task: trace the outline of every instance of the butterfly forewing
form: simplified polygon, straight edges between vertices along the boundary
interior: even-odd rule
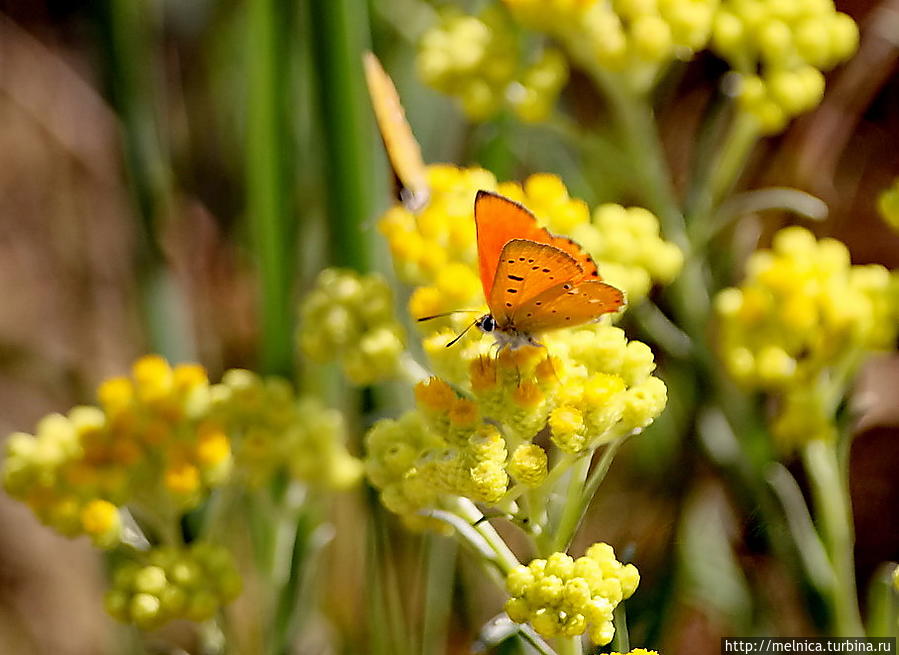
[[[595,320],[604,314],[616,311],[624,304],[623,292],[612,286],[601,281],[587,280],[560,290],[550,289],[518,306],[511,318],[517,330],[528,333],[534,333],[566,327],[576,326]]]
[[[365,52],[364,57],[365,75],[377,122],[393,172],[398,179],[405,195],[404,202],[408,200],[420,204],[426,202],[429,192],[426,174],[426,168],[422,158],[420,147],[407,121],[395,87],[391,79],[384,70],[376,56],[370,52]]]
[[[570,255],[552,246],[523,239],[512,239],[502,249],[498,259],[495,277],[490,291],[487,296],[490,311],[499,326],[503,327],[516,320],[522,306],[542,296],[554,298],[572,288],[583,276],[583,269]],[[542,302],[535,308],[539,313]]]
[[[509,241],[516,238],[549,245],[567,254],[579,264],[582,278],[600,280],[596,266],[591,257],[570,239],[554,235],[538,225],[535,216],[521,205],[498,194],[481,190],[477,195],[475,202],[475,214],[480,274],[485,294],[488,298],[492,289],[501,252]]]

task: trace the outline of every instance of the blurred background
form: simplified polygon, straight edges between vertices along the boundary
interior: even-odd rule
[[[474,127],[448,99],[425,87],[415,75],[416,43],[443,5],[419,0],[192,0],[186,3],[163,0],[3,0],[0,4],[0,435],[31,428],[42,415],[92,401],[93,390],[102,378],[121,373],[145,351],[203,363],[215,380],[225,368],[240,366],[271,373],[291,373],[296,302],[318,271],[328,263],[389,272],[386,251],[373,223],[391,201],[390,177],[364,91],[360,54],[372,48],[395,80],[426,161],[484,165],[502,179],[520,179],[535,171],[558,173],[588,203],[629,200],[597,196],[602,186],[586,184],[581,161],[547,128],[498,118]],[[629,443],[574,550],[598,539],[639,551],[644,581],[631,609],[634,633],[673,652],[716,653],[733,615],[752,614],[752,595],[764,589],[771,614],[759,622],[786,634],[816,634],[815,616],[806,612],[810,593],[754,541],[752,520],[737,509],[719,475],[691,453],[690,441],[670,446],[666,455]],[[830,74],[823,105],[759,148],[740,186],[794,186],[821,197],[830,207],[829,218],[811,229],[846,242],[855,262],[899,267],[899,238],[876,214],[876,197],[899,173],[899,1],[852,0],[836,4],[860,23],[863,39],[857,56]],[[103,564],[85,540],[69,541],[40,526],[25,507],[0,494],[0,653],[121,653],[121,635],[102,610]],[[861,590],[882,561],[899,559],[899,487],[894,479],[899,453],[899,362],[884,357],[870,363],[856,394],[862,414],[850,462],[857,535],[856,562]],[[359,594],[369,573],[361,562],[363,527],[360,498],[337,507],[337,531],[324,584],[329,593],[298,652],[325,652],[328,640],[344,653],[366,639]],[[658,109],[667,155],[676,173],[687,169],[696,128],[726,66],[705,51],[679,70],[658,96]],[[461,586],[448,641],[465,653],[469,638],[503,601],[497,591],[473,594],[473,583]],[[694,541],[733,544],[733,551],[702,551],[717,571],[706,587],[683,591],[669,573],[674,551]],[[584,126],[604,119],[602,101],[575,70],[562,100]],[[771,213],[753,224],[764,236],[793,218]],[[397,562],[417,552],[413,537],[396,536]]]

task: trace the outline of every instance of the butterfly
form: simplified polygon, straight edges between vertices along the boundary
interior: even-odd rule
[[[523,206],[499,194],[481,190],[476,195],[474,207],[480,277],[490,313],[480,317],[472,324],[483,332],[493,335],[500,349],[513,350],[526,345],[541,345],[535,337],[542,332],[584,324],[619,309],[624,303],[623,292],[602,281],[595,262],[577,243],[565,237],[554,235],[538,225],[535,216]]]
[[[375,55],[370,52],[365,52],[363,58],[366,80],[377,123],[399,190],[398,197],[410,211],[418,211],[427,204],[430,192],[420,146],[415,138],[407,120],[395,86]]]

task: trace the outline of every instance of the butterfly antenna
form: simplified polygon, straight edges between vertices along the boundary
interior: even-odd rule
[[[477,323],[477,319],[467,326],[464,330],[448,343],[447,343],[445,347],[449,348],[457,342]]]
[[[422,322],[438,318],[441,318],[453,315],[459,313],[479,313],[481,310],[453,310],[455,311],[446,312],[428,316],[422,317],[416,319],[417,322]]]

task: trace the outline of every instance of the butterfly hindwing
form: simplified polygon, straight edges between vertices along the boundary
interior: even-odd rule
[[[600,280],[597,268],[591,257],[570,239],[554,235],[544,228],[539,226],[533,214],[521,205],[503,196],[482,190],[477,193],[475,204],[475,215],[480,274],[485,296],[489,296],[493,287],[501,252],[507,243],[513,239],[521,239],[551,246],[567,254],[579,264],[582,278]]]
[[[542,296],[552,298],[565,293],[583,277],[583,269],[570,255],[552,246],[524,239],[512,239],[505,244],[499,255],[492,287],[487,295],[488,305],[494,318],[501,327],[513,322],[523,306]],[[543,303],[537,305],[537,312]]]
[[[376,56],[370,52],[366,52],[363,57],[366,79],[378,127],[384,143],[392,169],[401,186],[401,200],[408,205],[421,206],[426,202],[429,194],[425,165],[422,156],[420,146],[414,136],[408,123],[396,89],[391,79],[384,70]]]
[[[576,326],[595,320],[604,314],[616,311],[624,304],[624,297],[620,290],[604,282],[592,280],[585,280],[575,284],[565,284],[562,289],[549,289],[519,305],[511,318],[516,329],[529,334],[566,327]]]

